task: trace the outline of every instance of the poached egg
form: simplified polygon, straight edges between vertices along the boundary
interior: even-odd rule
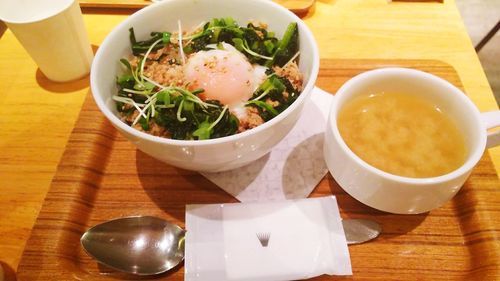
[[[206,46],[214,49],[206,51],[199,51],[188,58],[184,71],[186,81],[190,83],[190,88],[194,89],[201,88],[205,91],[199,95],[201,98],[207,100],[218,100],[223,104],[236,111],[242,107],[243,103],[249,100],[253,93],[266,78],[266,67],[256,64],[252,65],[245,56],[231,45],[226,43],[222,43],[222,49],[217,49],[215,45]]]

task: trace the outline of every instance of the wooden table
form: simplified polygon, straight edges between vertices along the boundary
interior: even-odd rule
[[[70,83],[56,84],[48,81],[40,72],[10,31],[6,30],[0,38],[0,154],[0,260],[13,268],[17,268],[25,244],[42,203],[84,99],[89,92],[89,78]],[[453,0],[437,3],[389,3],[385,0],[318,0],[315,7],[303,18],[316,36],[322,58],[369,58],[434,59],[450,63],[457,71],[467,93],[481,111],[496,110],[497,106],[481,66]],[[84,11],[84,17],[92,44],[97,46],[112,29],[132,12],[127,10],[100,10],[90,9]],[[498,174],[500,170],[500,149],[490,149],[491,154]]]

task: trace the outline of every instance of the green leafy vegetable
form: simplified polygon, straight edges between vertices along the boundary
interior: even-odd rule
[[[145,131],[149,130],[149,120],[148,120],[149,118],[140,117],[140,118],[138,122]]]
[[[299,50],[298,33],[298,28],[297,23],[290,23],[287,28],[283,37],[276,49],[273,60],[267,62],[265,65],[269,67],[276,64],[281,67],[285,65]]]
[[[277,76],[277,75],[273,74],[268,77],[259,87],[254,93],[252,98],[251,101],[254,101],[259,100],[263,98],[270,93],[273,92],[277,93],[278,95],[282,95],[283,91],[284,89],[285,91],[285,86]]]
[[[161,102],[166,106],[170,105],[170,93],[167,91],[163,90],[159,92],[158,91],[157,97],[157,101]]]
[[[254,93],[250,101],[245,104],[248,106],[253,106],[257,108],[263,120],[268,121],[276,116],[290,106],[298,97],[299,93],[286,78],[281,77],[272,72],[268,77],[259,87]],[[266,101],[269,100],[269,103]]]
[[[182,87],[161,85],[143,73],[153,59],[162,64],[179,64],[183,57],[164,60],[166,53],[151,57],[156,51],[169,45],[175,50],[188,55],[201,50],[207,50],[209,44],[214,44],[219,49],[223,48],[223,42],[233,45],[238,50],[251,62],[269,67],[266,80],[258,87],[246,105],[256,108],[265,122],[275,117],[295,101],[299,94],[290,81],[274,73],[273,66],[283,67],[288,61],[294,60],[298,50],[298,32],[296,23],[290,23],[282,39],[275,38],[275,32],[269,32],[264,28],[250,23],[246,26],[239,26],[233,18],[215,18],[206,23],[195,34],[179,35],[179,39],[171,42],[172,32],[150,32],[150,38],[138,42],[133,28],[129,29],[131,49],[138,62],[133,65],[126,59],[120,60],[126,69],[125,73],[115,79],[119,88],[118,93],[112,98],[116,101],[117,109],[126,119],[130,126],[138,124],[147,132],[155,124],[166,129],[167,136],[173,139],[200,140],[230,136],[238,131],[239,119],[217,100],[202,100],[199,95],[204,89],[189,90],[187,84]],[[134,120],[128,119],[134,115]]]
[[[271,105],[265,102],[258,100],[248,101],[247,105],[255,105],[260,112],[261,112],[261,116],[265,121],[269,121],[270,120],[279,114],[279,112]]]
[[[161,39],[162,43],[156,45],[153,49],[153,51],[163,48],[170,43],[171,32],[150,32],[151,38],[144,41],[137,41],[135,35],[134,29],[130,28],[129,30],[131,46],[133,54],[136,56],[146,52],[153,43]]]
[[[117,78],[117,82],[120,87],[125,88],[131,88],[134,86],[135,82],[134,76],[130,74],[123,74],[123,75]]]
[[[211,125],[207,120],[201,123],[200,123],[196,131],[193,132],[193,136],[197,137],[199,141],[200,140],[209,139],[212,131]]]
[[[166,44],[169,44],[170,43],[171,33],[167,32],[163,32],[162,35],[162,42]]]

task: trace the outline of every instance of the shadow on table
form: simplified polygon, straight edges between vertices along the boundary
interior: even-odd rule
[[[393,214],[377,210],[361,203],[344,191],[329,173],[327,176],[328,183],[332,194],[336,196],[339,207],[341,210],[343,218],[363,218],[375,220],[382,226],[382,232],[378,240],[390,240],[407,234],[415,229],[425,220],[429,213],[428,212],[420,214],[410,215]]]
[[[0,38],[1,38],[7,29],[7,27],[5,23],[1,21],[0,22]]]
[[[156,205],[162,210],[174,218],[179,223],[184,224],[185,218],[185,206],[188,204],[209,204],[237,202],[236,199],[196,172],[180,169],[164,163],[136,149],[136,162],[137,172],[141,185],[145,192]]]
[[[105,15],[130,15],[136,12],[142,8],[140,7],[113,8],[109,7],[110,8],[94,7],[81,7],[83,15],[84,14]]]
[[[319,133],[309,137],[298,144],[294,148],[287,158],[283,168],[282,179],[283,192],[286,199],[297,199],[306,198],[310,195],[314,188],[324,176],[327,169],[323,156],[323,151],[324,133]]]
[[[161,279],[163,280],[168,278],[173,275],[180,274],[182,273],[184,262],[182,262],[176,266],[168,271],[164,273],[155,275],[146,276],[142,276],[121,272],[110,268],[106,266],[99,263],[98,264],[99,271],[101,274],[114,279],[127,280],[152,280]]]
[[[90,86],[90,75],[88,74],[81,78],[72,81],[66,82],[55,82],[48,79],[42,72],[39,68],[37,68],[35,76],[38,85],[42,88],[48,91],[55,93],[69,93],[83,89]],[[97,52],[98,46],[96,45],[91,45],[92,50],[94,54]]]
[[[0,261],[0,280],[5,281],[17,281],[16,273],[15,273],[14,269],[4,262]],[[2,268],[3,270],[3,276],[2,275]],[[2,280],[2,276],[3,278]]]
[[[36,80],[38,85],[42,88],[53,93],[61,93],[59,94],[69,93],[83,89],[90,85],[90,81],[89,74],[77,80],[72,81],[68,82],[55,82],[50,80],[43,74],[39,68],[37,68],[36,75]]]

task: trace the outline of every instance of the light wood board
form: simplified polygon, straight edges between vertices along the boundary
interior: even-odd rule
[[[162,217],[184,227],[185,204],[235,202],[236,200],[196,172],[181,170],[158,161],[139,151],[118,133],[98,110],[90,96],[88,96],[73,131],[47,196],[27,244],[18,271],[18,280],[93,280],[136,279],[98,265],[84,253],[79,243],[80,235],[92,225],[117,217],[135,215],[152,215]],[[500,280],[500,196],[499,181],[488,154],[485,154],[460,192],[444,206],[425,214],[417,215],[395,215],[377,211],[361,204],[345,193],[329,174],[318,184],[311,197],[335,194],[343,217],[370,218],[379,222],[383,228],[383,234],[373,242],[349,247],[354,275],[349,277],[336,277],[335,280]],[[453,68],[439,61],[405,60],[322,60],[317,85],[333,93],[349,78],[363,71],[384,66],[402,66],[415,68],[436,74],[461,88],[461,83]],[[178,267],[172,272],[160,276],[158,280],[183,280],[183,267]],[[313,280],[331,280],[326,275]]]

